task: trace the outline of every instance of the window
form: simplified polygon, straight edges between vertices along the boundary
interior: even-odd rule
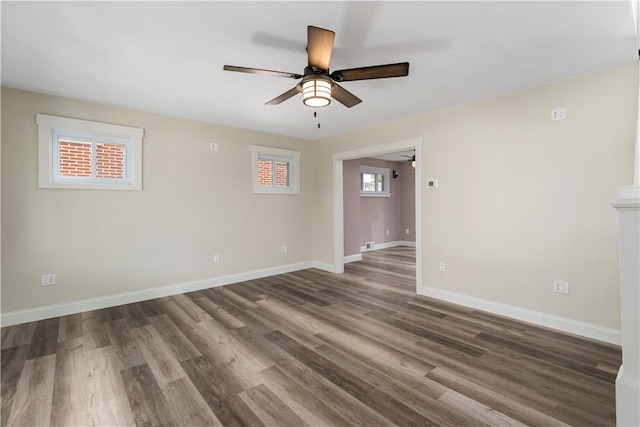
[[[389,178],[390,170],[387,168],[380,168],[368,166],[360,166],[361,187],[360,191],[362,196],[369,196],[388,197],[390,196],[389,187]]]
[[[38,114],[37,116],[39,147],[39,188],[83,189],[142,190],[142,129]]]
[[[253,172],[253,193],[281,194],[300,194],[299,180],[300,172],[300,152],[291,150],[251,145]]]

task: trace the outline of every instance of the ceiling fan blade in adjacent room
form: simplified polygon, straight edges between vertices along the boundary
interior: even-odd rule
[[[332,93],[332,97],[347,107],[350,108],[362,102],[363,101],[356,96],[339,85],[335,84],[336,88]]]
[[[242,72],[245,73],[263,75],[269,76],[290,78],[295,79],[299,79],[303,77],[302,75],[294,73],[285,72],[268,70],[252,68],[227,65],[224,65],[223,70],[228,71]]]
[[[308,39],[307,43],[308,61],[309,67],[324,70],[329,70],[329,64],[334,42],[335,34],[333,31],[328,30],[312,26],[308,26]]]
[[[331,76],[335,81],[349,81],[386,78],[395,77],[403,77],[408,75],[409,71],[409,62],[404,62],[400,63],[382,65],[339,70],[332,73]]]
[[[283,102],[299,93],[299,92],[296,86],[290,90],[267,102],[265,105],[277,105]]]

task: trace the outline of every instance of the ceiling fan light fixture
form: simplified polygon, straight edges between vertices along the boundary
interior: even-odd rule
[[[332,85],[331,82],[324,79],[310,79],[302,83],[303,103],[307,106],[316,108],[326,106],[330,104],[331,100]]]

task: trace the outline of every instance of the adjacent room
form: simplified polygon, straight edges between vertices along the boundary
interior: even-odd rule
[[[636,426],[640,424],[640,268],[639,45],[638,1],[528,2],[424,1],[250,2],[1,2],[1,19],[1,375],[0,426],[168,425],[177,426],[515,425]]]

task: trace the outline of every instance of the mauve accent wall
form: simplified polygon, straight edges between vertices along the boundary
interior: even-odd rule
[[[376,244],[403,241],[415,242],[415,197],[414,190],[415,186],[413,169],[408,162],[389,162],[376,159],[367,158],[344,161],[343,165],[344,229],[344,254],[347,256],[359,254],[364,243],[372,240]],[[398,171],[399,175],[396,179],[390,179],[390,187],[391,197],[360,197],[360,165],[387,168]],[[410,233],[406,235],[405,230],[409,229]],[[389,235],[385,234],[389,229]]]

